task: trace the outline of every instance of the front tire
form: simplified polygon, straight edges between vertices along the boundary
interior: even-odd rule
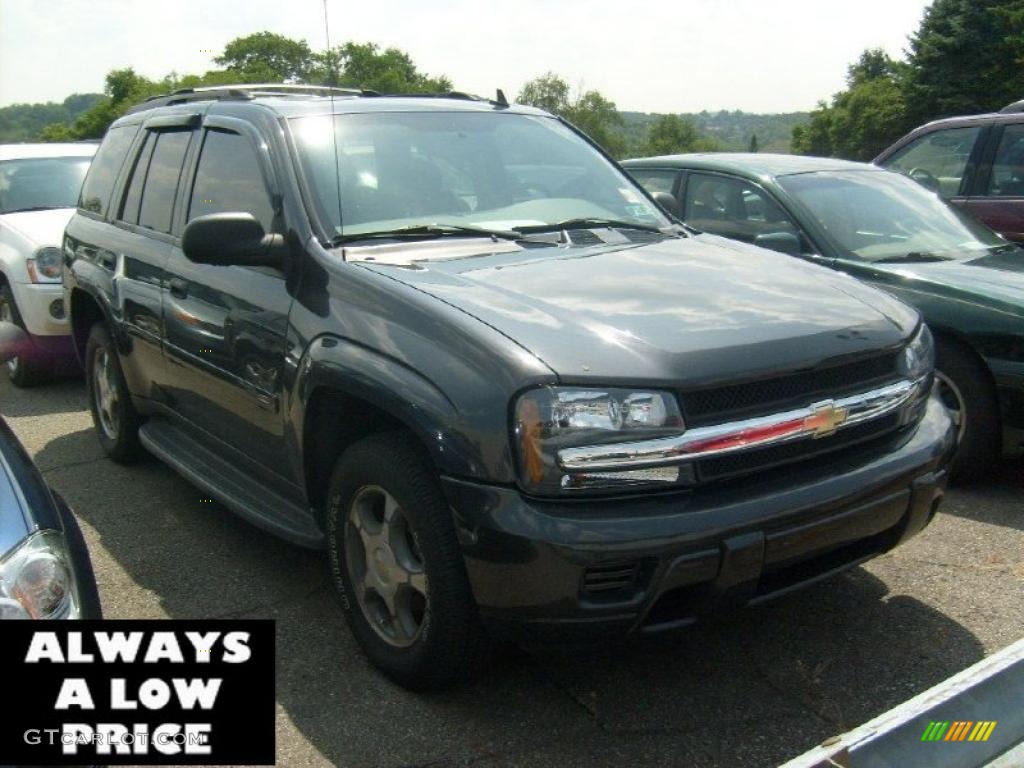
[[[990,471],[1000,452],[1001,442],[1001,428],[998,399],[990,375],[981,362],[968,350],[954,342],[939,338],[936,342],[936,377],[938,394],[958,429],[958,445],[951,469],[951,480],[966,482],[977,480]]]
[[[96,323],[90,330],[85,353],[86,375],[91,413],[96,431],[103,450],[114,461],[120,463],[132,463],[140,457],[142,449],[137,436],[141,420],[133,406],[119,361],[117,350],[104,324]]]
[[[367,657],[389,678],[411,690],[437,689],[472,675],[487,657],[488,645],[468,583],[451,513],[429,461],[406,433],[392,432],[370,436],[348,448],[335,465],[328,490],[327,533],[330,575],[353,635]]]
[[[21,388],[31,387],[43,382],[47,376],[47,372],[33,356],[29,354],[11,358],[5,365],[8,377],[14,386]],[[3,283],[0,287],[0,321],[10,322],[27,332],[26,328],[19,312],[12,292],[9,285]],[[31,342],[24,345],[31,351]]]

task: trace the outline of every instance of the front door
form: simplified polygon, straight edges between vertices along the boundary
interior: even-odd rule
[[[224,267],[192,263],[177,245],[172,251],[165,268],[163,310],[170,399],[173,411],[214,445],[219,441],[240,451],[261,470],[271,470],[287,478],[283,433],[284,421],[281,398],[285,335],[291,299],[283,272],[270,268]],[[272,175],[258,137],[250,126],[225,118],[208,118],[201,133],[201,143],[187,204],[186,222],[202,215],[221,212],[247,212],[254,215],[267,232],[276,231],[281,223],[268,186]]]

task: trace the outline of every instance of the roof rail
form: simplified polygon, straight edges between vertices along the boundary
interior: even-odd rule
[[[313,85],[260,83],[262,84],[233,84],[179,89],[171,93],[152,96],[128,109],[126,114],[142,111],[159,107],[198,101],[250,100],[255,98],[267,96],[375,96],[379,95],[376,91]]]
[[[1024,99],[1010,104],[1001,109],[999,113],[1003,114],[1020,113],[1024,112]]]

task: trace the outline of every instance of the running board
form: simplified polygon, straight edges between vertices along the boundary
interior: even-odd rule
[[[324,533],[315,525],[313,512],[284,497],[233,465],[180,428],[163,418],[152,417],[140,428],[139,437],[144,447],[194,485],[206,492],[249,522],[293,543],[312,548],[324,548]]]

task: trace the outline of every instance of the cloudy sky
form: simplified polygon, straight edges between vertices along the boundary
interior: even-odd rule
[[[511,97],[526,80],[551,69],[573,84],[599,89],[625,110],[669,112],[729,109],[765,112],[804,110],[842,87],[846,67],[865,47],[881,47],[899,56],[929,0],[862,0],[852,3],[823,0],[508,0],[380,0],[356,3],[346,0],[327,0],[332,41],[370,41],[407,50],[422,71],[449,75],[458,89],[488,95],[501,86]],[[322,0],[0,0],[0,104],[63,99],[68,93],[101,91],[105,72],[126,65],[147,76],[205,71],[229,39],[263,29],[306,40],[314,49],[324,45]]]

